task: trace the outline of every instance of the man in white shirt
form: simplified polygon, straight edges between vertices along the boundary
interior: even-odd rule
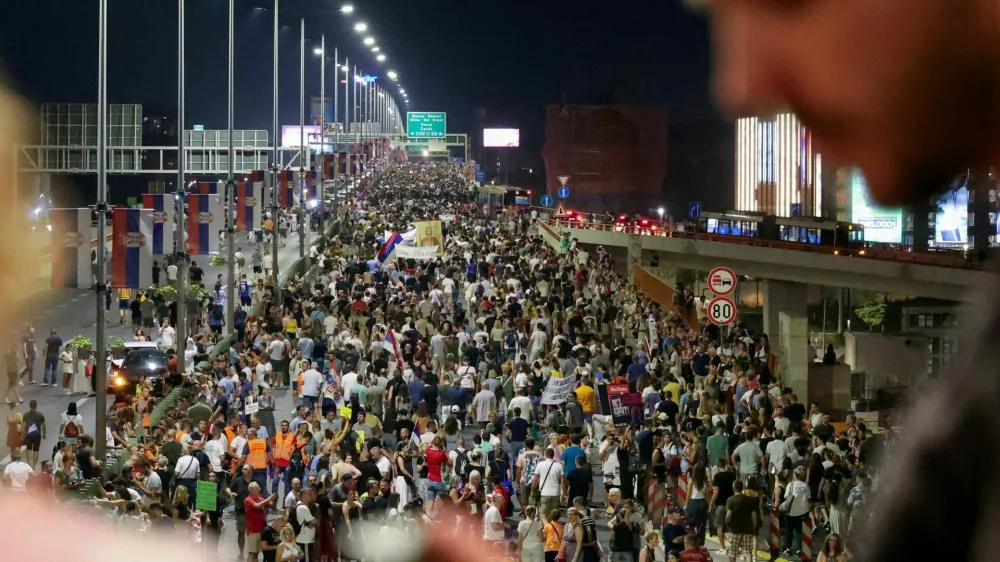
[[[322,388],[324,381],[324,377],[318,370],[318,363],[312,362],[309,367],[302,375],[302,387],[301,391],[302,405],[306,407],[311,411],[315,405]]]
[[[783,414],[783,407],[777,405],[774,412],[774,419],[773,419],[775,431],[780,431],[783,435],[787,436],[790,425],[790,421]]]
[[[27,481],[34,473],[30,466],[25,462],[21,460],[20,450],[16,449],[11,451],[10,456],[11,460],[4,469],[3,476],[4,483],[10,486],[10,490],[14,492],[27,492]]]
[[[537,359],[544,355],[548,338],[547,334],[543,331],[541,323],[535,325],[535,329],[532,333],[530,339],[530,347],[529,362],[533,362]]]
[[[532,406],[530,398],[527,395],[527,387],[520,387],[517,391],[518,395],[512,398],[508,405],[508,411],[513,412],[519,407],[521,413],[520,417],[526,421],[531,422],[531,416]]]
[[[300,494],[300,501],[295,507],[295,513],[301,528],[295,539],[296,542],[305,547],[306,553],[305,562],[313,562],[310,551],[315,540],[315,535],[316,519],[312,514],[309,505],[315,501],[315,491],[311,488],[303,488]]]
[[[358,383],[359,376],[357,372],[352,371],[343,375],[340,382],[342,392],[345,397],[349,397],[352,390]]]
[[[765,454],[770,470],[772,474],[780,471],[785,458],[788,458],[788,451],[781,431],[777,430],[774,435],[774,439],[767,444]]]
[[[548,447],[544,453],[545,459],[539,462],[536,466],[531,486],[533,494],[537,489],[541,498],[540,505],[540,513],[549,513],[553,510],[558,508],[562,486],[563,466],[554,459],[555,453],[554,449]]]
[[[226,438],[220,428],[212,426],[212,438],[204,445],[204,451],[210,462],[212,471],[218,474],[223,472],[222,460],[226,449]]]
[[[185,486],[189,492],[189,496],[193,496],[190,492],[195,491],[197,478],[199,473],[200,465],[197,459],[191,455],[189,446],[182,446],[182,456],[176,461],[174,474],[176,484]]]
[[[504,504],[504,495],[496,492],[492,497],[492,502],[485,512],[483,520],[484,530],[483,540],[493,544],[500,543],[505,540],[505,525],[503,521],[503,517],[500,511]]]
[[[806,467],[798,466],[793,472],[793,479],[786,488],[784,501],[779,505],[779,510],[786,515],[784,525],[782,525],[782,553],[797,558],[801,547],[802,521],[809,511],[810,499],[810,491],[808,486],[804,481],[806,477]]]
[[[176,334],[175,329],[171,326],[168,318],[164,318],[162,326],[159,335],[159,344],[161,349],[171,349],[174,347],[176,339]]]

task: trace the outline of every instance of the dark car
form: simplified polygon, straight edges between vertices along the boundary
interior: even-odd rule
[[[167,376],[168,371],[167,366],[169,358],[167,353],[158,349],[146,348],[141,348],[128,351],[123,360],[121,367],[113,367],[109,381],[109,387],[119,399],[130,394],[135,394],[137,384],[142,379],[153,382],[153,388],[154,394],[161,393],[163,384],[163,378]]]

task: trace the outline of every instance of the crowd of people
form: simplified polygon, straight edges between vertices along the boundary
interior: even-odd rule
[[[530,213],[483,214],[462,165],[392,162],[355,199],[338,205],[339,231],[325,246],[312,248],[314,268],[278,289],[262,277],[252,302],[259,314],[248,316],[229,349],[212,357],[208,352],[221,334],[206,324],[195,336],[190,372],[174,380],[176,401],[154,427],[148,417],[159,398],[148,385],[113,408],[105,437],[109,448],[124,449],[128,459],[120,473],[107,474],[93,453],[91,434],[65,434],[49,462],[13,453],[4,478],[15,491],[41,485],[60,498],[76,498],[87,479],[102,478],[95,503],[128,530],[179,532],[216,553],[224,525],[232,524],[240,560],[290,561],[373,560],[370,550],[388,528],[415,535],[437,528],[474,533],[497,558],[553,562],[710,560],[705,537],[715,536],[728,559],[755,559],[772,507],[780,512],[781,549],[791,556],[800,551],[803,519],[830,530],[818,560],[843,562],[853,530],[866,521],[873,462],[882,440],[851,418],[837,431],[816,404],[808,411],[777,378],[767,337],[688,321],[690,299],[659,305],[616,272],[614,259],[600,247],[587,249],[566,235],[554,249],[543,240]],[[397,258],[391,244],[418,221],[441,220],[443,241],[434,259]],[[641,410],[621,424],[606,405],[606,385],[614,384],[642,397]],[[661,486],[670,503],[663,518],[647,503],[649,486]],[[33,406],[21,421],[27,432],[46,431]],[[277,399],[291,392],[296,411],[278,411]]]

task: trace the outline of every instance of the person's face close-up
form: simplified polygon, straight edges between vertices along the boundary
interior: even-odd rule
[[[968,167],[988,164],[1000,147],[994,132],[1000,124],[1000,73],[995,72],[1000,55],[998,36],[1000,5],[992,0],[701,0],[688,0],[694,4],[709,4],[715,64],[713,89],[718,103],[735,118],[792,110],[812,132],[818,147],[838,160],[859,165],[866,175],[873,199],[884,205],[918,202],[935,191],[946,189],[949,180]]]

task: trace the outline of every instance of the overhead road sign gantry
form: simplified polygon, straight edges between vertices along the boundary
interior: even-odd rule
[[[407,136],[411,138],[445,138],[447,129],[446,124],[446,113],[442,112],[407,112]]]

